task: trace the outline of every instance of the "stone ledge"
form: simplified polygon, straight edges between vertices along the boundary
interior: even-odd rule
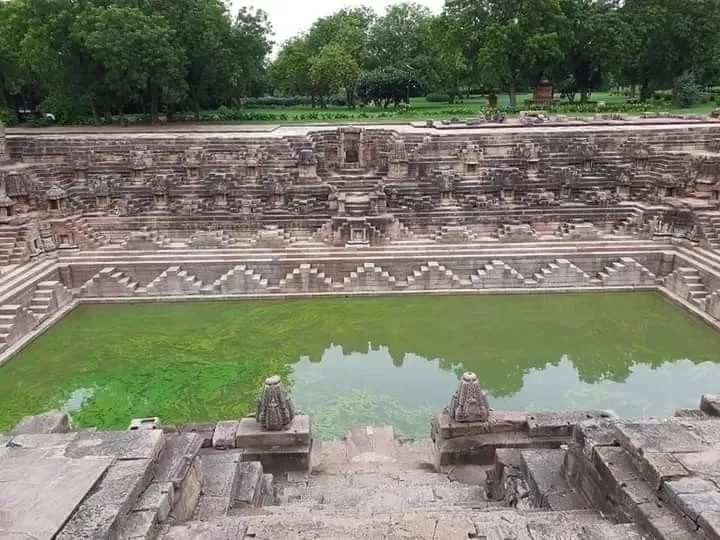
[[[241,419],[237,428],[235,438],[235,448],[274,448],[307,445],[311,445],[310,418],[306,415],[296,414],[290,424],[285,430],[279,431],[263,431],[253,416]]]

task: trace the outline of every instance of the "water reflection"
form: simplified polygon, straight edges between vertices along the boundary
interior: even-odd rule
[[[392,424],[409,436],[421,437],[429,435],[429,418],[446,405],[456,385],[458,375],[465,367],[411,353],[393,356],[388,347],[368,344],[365,352],[346,352],[341,346],[331,345],[313,362],[305,356],[292,366],[293,396],[302,409],[312,414],[320,438],[343,436],[350,425],[377,424]],[[491,404],[495,410],[566,410],[586,408],[611,409],[623,417],[672,415],[678,407],[696,407],[701,394],[717,391],[716,381],[720,380],[720,365],[712,362],[695,363],[689,360],[670,361],[657,365],[627,361],[611,364],[599,358],[590,358],[593,377],[588,377],[587,362],[579,363],[567,355],[561,355],[554,361],[522,372],[512,371],[512,379],[497,377],[499,364],[472,365],[491,396]]]

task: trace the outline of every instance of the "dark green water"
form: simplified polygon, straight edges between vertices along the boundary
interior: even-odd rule
[[[720,334],[654,293],[608,294],[422,297],[82,306],[0,369],[0,431],[8,429],[24,415],[59,409],[71,411],[75,425],[125,429],[132,417],[158,416],[168,424],[234,418],[250,412],[264,377],[277,373],[286,380],[299,407],[313,415],[316,432],[322,437],[342,435],[353,424],[393,424],[409,436],[427,436],[430,416],[447,404],[462,370],[477,371],[495,409],[548,410],[607,407],[624,416],[669,415],[677,408],[697,406],[701,392],[717,392],[720,384]]]

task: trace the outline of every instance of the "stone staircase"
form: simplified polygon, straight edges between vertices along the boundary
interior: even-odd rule
[[[697,217],[698,223],[700,224],[705,240],[710,248],[714,250],[720,250],[720,215],[699,214]]]
[[[138,283],[121,271],[116,271],[115,267],[106,267],[92,277],[90,280],[80,287],[80,295],[92,297],[128,297],[137,295]]]
[[[157,295],[183,295],[200,294],[204,284],[179,266],[172,266],[163,272],[146,286],[146,294],[150,296]]]
[[[287,292],[330,292],[333,288],[332,278],[328,277],[316,267],[310,264],[302,264],[295,268],[282,279],[280,281],[278,286],[280,291]]]
[[[655,285],[658,277],[631,257],[623,257],[607,266],[598,275],[603,286],[624,286]]]
[[[312,474],[288,473],[276,477],[278,504],[257,509],[247,507],[228,512],[235,519],[225,518],[213,523],[220,530],[242,530],[245,538],[267,540],[280,538],[311,539],[391,538],[464,540],[470,538],[503,539],[507,538],[540,539],[642,538],[637,528],[629,524],[619,525],[588,509],[565,483],[567,504],[562,510],[546,505],[529,505],[524,510],[512,508],[505,502],[488,499],[484,477],[486,468],[474,467],[437,473],[432,466],[432,443],[428,440],[415,441],[397,438],[392,427],[353,427],[343,441],[322,442],[315,452]],[[548,480],[541,476],[549,470],[541,452],[533,462],[529,451],[525,458],[527,470],[537,471],[532,484],[537,492],[548,487]],[[561,464],[564,451],[555,451],[553,465]],[[592,536],[599,530],[616,536]],[[177,532],[190,529],[187,524],[176,528]],[[177,538],[171,528],[166,538]]]
[[[37,318],[41,322],[48,317],[72,301],[72,293],[60,281],[44,281],[37,284],[30,303],[29,309]]]
[[[471,282],[473,287],[480,289],[525,287],[525,280],[519,272],[504,262],[499,260],[495,260],[490,263],[485,265],[483,269],[477,271],[477,274],[471,275]]]
[[[18,237],[18,231],[16,227],[2,226],[0,229],[0,266],[5,266],[11,263],[11,259]]]
[[[567,259],[556,259],[556,260],[541,268],[540,272],[535,274],[535,280],[540,287],[574,287],[590,285],[591,279],[589,275]]]
[[[422,265],[419,269],[415,270],[411,274],[407,276],[407,290],[425,290],[433,288],[446,289],[460,288],[462,285],[460,277],[451,270],[437,262],[431,261],[426,265]]]
[[[81,218],[75,222],[75,230],[81,237],[81,239],[78,243],[84,248],[94,249],[102,247],[109,244],[107,237],[93,228],[89,221],[85,218]]]
[[[720,537],[720,490],[716,482],[717,453],[720,446],[720,421],[697,410],[691,410],[686,417],[661,420],[627,421],[613,423],[583,422],[577,426],[563,465],[564,472],[586,501],[618,520],[635,522],[654,538],[672,540]]]
[[[38,320],[34,313],[22,305],[11,305],[8,304],[0,306],[0,352],[13,343],[24,337],[37,326]]]
[[[698,270],[693,267],[680,267],[664,278],[663,282],[666,288],[676,294],[681,298],[697,305],[701,305],[703,301],[709,294]]]
[[[346,277],[343,280],[343,288],[347,291],[390,291],[396,289],[396,278],[392,276],[380,266],[376,266],[374,263],[365,263],[359,266]]]
[[[251,292],[259,292],[266,291],[268,286],[268,279],[263,279],[261,275],[243,265],[237,265],[213,283],[212,289],[222,294],[227,294]]]

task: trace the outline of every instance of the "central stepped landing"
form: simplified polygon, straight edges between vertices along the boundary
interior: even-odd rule
[[[365,539],[466,540],[471,538],[541,540],[554,539],[644,538],[633,524],[617,524],[586,508],[564,483],[563,496],[566,503],[561,511],[553,507],[528,505],[522,510],[512,508],[504,501],[490,501],[486,493],[485,477],[488,467],[460,467],[438,474],[433,467],[432,444],[430,440],[408,440],[397,437],[392,427],[359,427],[351,429],[343,441],[316,443],[312,473],[292,472],[275,476],[276,504],[228,507],[231,479],[223,478],[219,483],[224,489],[221,502],[214,504],[202,495],[194,521],[165,529],[163,538],[174,540],[201,533],[212,534],[211,538],[298,539]],[[532,483],[536,492],[559,480],[555,477],[548,479],[543,477],[542,454],[539,458],[526,457],[528,471],[534,471],[537,478]],[[213,455],[213,464],[202,466],[209,471],[218,462],[233,463],[234,453]],[[255,484],[254,492],[261,491],[256,476],[246,484]],[[558,473],[564,450],[559,460],[553,455]]]

